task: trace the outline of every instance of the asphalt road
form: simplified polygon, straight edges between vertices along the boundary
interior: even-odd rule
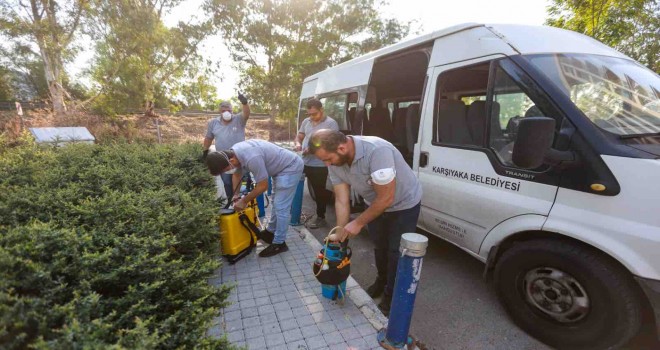
[[[482,279],[483,264],[455,246],[431,235],[421,232],[429,237],[429,246],[423,263],[422,276],[416,300],[411,329],[411,333],[427,345],[429,349],[549,349],[549,347],[533,338],[513,324],[498,301],[491,284]],[[359,235],[349,243],[353,250],[351,273],[355,280],[366,289],[374,280],[376,273],[373,255],[373,245],[366,235]],[[654,336],[652,325],[647,325],[640,335],[631,342],[627,349],[660,349],[660,344]],[[330,206],[326,215],[328,227],[310,230],[315,237],[321,241],[335,224],[334,208]],[[309,216],[315,214],[315,204],[305,189],[305,194],[303,202],[303,213]]]

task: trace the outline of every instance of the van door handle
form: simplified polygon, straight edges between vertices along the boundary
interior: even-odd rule
[[[420,155],[419,163],[419,167],[426,167],[428,164],[429,156],[428,152],[421,152]]]

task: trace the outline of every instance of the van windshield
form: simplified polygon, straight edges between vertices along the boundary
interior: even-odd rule
[[[604,56],[580,54],[527,55],[530,62],[557,85],[593,123],[602,129],[620,136],[652,135],[660,133],[660,77],[652,71],[631,60]]]

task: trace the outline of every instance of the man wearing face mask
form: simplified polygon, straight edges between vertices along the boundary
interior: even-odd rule
[[[273,181],[274,196],[271,203],[273,207],[270,221],[266,230],[260,236],[265,237],[275,235],[271,244],[259,253],[259,257],[269,257],[287,251],[288,247],[285,242],[291,215],[290,212],[297,185],[302,175],[304,164],[302,159],[294,153],[264,140],[248,140],[236,144],[230,149],[222,151],[209,153],[205,160],[210,172],[214,177],[220,174],[231,174],[233,186],[238,186],[244,173],[250,172],[254,175],[256,186],[243,198],[234,197],[234,209],[239,211],[243,209],[260,194],[266,191],[268,187],[268,176],[272,177]]]
[[[207,131],[203,145],[203,156],[205,159],[209,152],[209,148],[215,139],[215,146],[216,150],[224,150],[229,149],[235,144],[245,140],[245,127],[250,115],[250,109],[247,98],[243,94],[239,93],[238,98],[242,105],[242,113],[232,114],[232,106],[229,101],[225,101],[220,104],[220,117],[213,119],[208,122]],[[232,198],[234,189],[231,175],[223,175],[221,176],[227,198]]]

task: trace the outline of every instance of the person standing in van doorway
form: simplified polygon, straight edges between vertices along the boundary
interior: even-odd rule
[[[229,149],[235,144],[245,140],[245,128],[250,115],[250,109],[247,98],[243,94],[239,93],[238,98],[242,105],[242,109],[241,113],[233,114],[232,110],[232,106],[229,101],[225,101],[220,104],[220,117],[208,121],[207,130],[203,144],[203,158],[205,158],[209,152],[209,148],[215,139],[215,146],[216,150],[224,150]],[[228,199],[233,198],[233,188],[231,175],[223,174],[222,179],[226,194]]]
[[[337,225],[343,228],[332,240],[341,241],[356,236],[366,225],[375,246],[375,260],[378,274],[376,280],[366,291],[373,299],[383,293],[383,298],[378,307],[388,316],[391,303],[398,261],[400,255],[399,246],[402,234],[408,232],[415,232],[420,211],[422,191],[419,181],[398,150],[390,143],[378,137],[364,136],[347,136],[338,131],[323,129],[315,132],[311,137],[309,151],[314,154],[328,166],[330,179],[334,187]],[[350,192],[351,188],[361,195],[369,206],[362,214],[350,222]]]
[[[338,123],[329,116],[325,116],[322,104],[318,99],[312,98],[306,102],[307,116],[302,122],[295,140],[296,151],[303,151],[304,173],[311,186],[315,196],[316,210],[316,218],[307,227],[315,229],[326,225],[325,216],[326,208],[330,201],[331,197],[331,192],[326,189],[326,184],[328,173],[328,168],[321,160],[314,155],[309,153],[309,139],[314,132],[321,129],[339,130]]]
[[[232,149],[209,153],[206,160],[210,173],[214,176],[225,174],[232,176],[232,183],[237,187],[244,173],[250,172],[254,175],[256,184],[254,189],[241,199],[238,195],[234,195],[234,210],[242,210],[259,195],[268,189],[268,176],[272,177],[274,194],[272,201],[272,213],[267,229],[261,232],[261,237],[274,237],[271,244],[259,253],[259,257],[269,257],[287,251],[286,239],[291,215],[290,211],[298,183],[302,175],[304,164],[302,159],[295,153],[263,140],[247,140],[233,145]]]

